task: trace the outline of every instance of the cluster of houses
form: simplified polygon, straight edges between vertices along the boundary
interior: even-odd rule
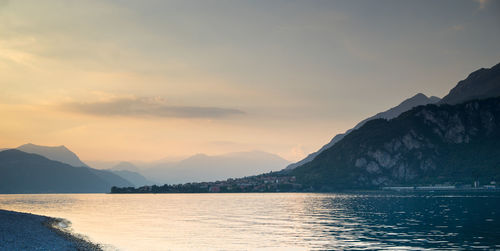
[[[126,187],[122,188],[114,187],[111,189],[111,193],[221,193],[244,192],[294,192],[303,191],[303,188],[301,184],[296,183],[296,176],[282,176],[260,175],[258,176],[254,176],[235,179],[228,179],[223,181],[207,182],[191,183],[172,185],[166,184],[162,186],[152,185],[154,186],[143,186],[138,188],[130,187]]]
[[[221,181],[213,182],[206,184],[209,192],[279,192],[302,191],[302,185],[296,183],[296,179],[295,176],[253,176],[239,179],[229,179],[225,181]]]
[[[482,184],[478,181],[474,181],[473,184],[461,184],[457,185],[445,184],[441,184],[426,186],[403,186],[385,187],[381,188],[384,190],[399,191],[439,191],[458,190],[467,191],[471,190],[474,191],[491,190],[495,190],[500,189],[495,181],[492,181],[488,184]]]
[[[271,173],[235,179],[231,178],[223,181],[207,182],[202,182],[179,184],[172,185],[166,184],[162,186],[152,185],[154,186],[130,187],[112,187],[111,193],[230,193],[253,192],[311,192],[315,190],[311,187],[306,187],[298,183],[295,176],[278,175]],[[478,180],[471,184],[452,184],[448,183],[433,185],[409,186],[401,186],[383,187],[382,190],[391,191],[397,191],[401,192],[408,191],[450,191],[454,190],[463,191],[481,191],[486,190],[495,191],[499,191],[500,189],[494,181],[484,184],[480,184]]]

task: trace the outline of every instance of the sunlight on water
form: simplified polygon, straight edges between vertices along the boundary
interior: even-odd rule
[[[59,194],[37,195],[0,195],[0,208],[69,219],[74,231],[86,235],[93,241],[105,245],[107,249],[132,250],[256,250],[261,249],[274,250],[347,249],[419,249],[500,248],[500,198],[496,195],[471,195],[449,196],[410,195],[405,196],[367,194],[285,194]]]

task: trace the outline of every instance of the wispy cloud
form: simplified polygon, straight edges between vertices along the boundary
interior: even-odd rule
[[[208,118],[212,119],[225,118],[244,114],[246,113],[238,109],[214,107],[192,106],[177,106],[168,104],[163,98],[153,97],[143,97],[141,98],[120,98],[107,101],[87,102],[69,102],[58,105],[60,109],[67,111],[92,115],[101,116],[116,116],[139,117],[181,118]]]

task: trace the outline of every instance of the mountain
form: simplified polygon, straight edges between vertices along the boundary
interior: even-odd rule
[[[263,173],[267,173],[271,171],[278,171],[290,162],[276,155],[264,152],[256,151],[251,152],[243,152],[212,156],[201,154],[195,155],[179,162],[158,164],[141,169],[141,173],[147,178],[162,184],[166,183],[171,184],[175,184],[189,182],[214,181],[247,176]]]
[[[456,104],[475,99],[481,99],[500,96],[500,63],[489,69],[482,68],[472,73],[465,79],[459,82],[454,88],[450,90],[449,94],[444,97],[440,102],[442,104]]]
[[[405,100],[397,106],[394,107],[383,112],[381,112],[358,123],[354,128],[350,129],[344,133],[335,135],[329,143],[325,145],[317,151],[308,155],[307,157],[300,161],[289,165],[284,170],[292,170],[295,168],[311,161],[318,155],[325,150],[329,148],[344,138],[348,134],[352,131],[361,127],[368,121],[381,118],[386,119],[390,119],[394,118],[398,116],[402,113],[411,109],[417,106],[431,104],[439,102],[440,100],[439,98],[434,96],[428,97],[421,93],[419,93],[414,96]]]
[[[0,193],[82,193],[109,192],[113,185],[120,186],[130,186],[131,184],[125,181],[119,184],[112,184],[100,176],[106,177],[113,173],[102,174],[101,171],[92,169],[87,167],[76,167],[60,162],[52,160],[40,155],[28,153],[14,149],[0,151]]]
[[[126,170],[108,170],[111,172],[131,182],[134,186],[135,187],[139,187],[147,185],[153,185],[154,183],[143,176],[137,172],[130,171]]]
[[[79,167],[83,167],[88,166],[81,161],[77,155],[64,146],[44,146],[27,143],[29,144],[22,145],[16,148],[21,151],[28,153],[31,153],[41,155],[49,159],[57,161],[68,164],[72,166]]]
[[[92,172],[108,183],[114,186],[132,186],[132,183],[128,180],[120,175],[114,175],[111,171],[103,170],[98,170],[90,168],[89,166],[82,162],[76,154],[64,146],[56,146],[54,147],[37,145],[29,143],[15,148],[24,152],[36,154],[43,156],[49,159],[67,164],[76,167],[87,167]]]
[[[134,186],[133,182],[132,182],[125,178],[120,175],[116,174],[113,172],[106,170],[99,170],[88,167],[87,167],[90,171],[105,181],[109,184],[113,186],[124,187]]]
[[[294,169],[291,173],[303,184],[331,189],[354,188],[365,188],[400,185],[431,184],[446,182],[461,182],[470,183],[474,180],[491,181],[500,179],[500,97],[484,100],[475,100],[456,105],[433,105],[419,106],[391,120],[377,119],[369,121],[358,129],[354,130],[334,145],[321,153],[312,161]]]
[[[114,167],[117,163],[120,163],[117,161],[101,161],[85,160],[86,165],[87,164],[93,168],[101,170],[110,169]]]
[[[123,161],[122,161],[112,167],[110,170],[115,171],[122,171],[139,172],[140,170],[140,168],[133,164],[129,162]]]
[[[138,187],[148,185],[152,185],[155,183],[147,179],[142,175],[140,173],[140,169],[136,166],[133,164],[129,162],[120,162],[111,168],[107,170],[129,181],[136,187]]]

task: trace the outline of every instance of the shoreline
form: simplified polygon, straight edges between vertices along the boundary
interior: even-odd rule
[[[349,189],[327,190],[301,191],[248,191],[244,192],[240,191],[236,192],[210,192],[206,191],[202,192],[181,192],[177,191],[173,192],[160,192],[138,191],[131,191],[109,192],[104,194],[116,195],[119,194],[261,194],[294,193],[305,193],[303,194],[312,193],[382,193],[386,194],[397,193],[401,194],[405,193],[410,194],[422,194],[445,193],[469,193],[473,194],[482,193],[500,193],[500,188],[490,189],[485,189],[481,188],[477,189],[465,189],[459,188],[447,189],[443,189],[437,188],[433,190],[431,186],[429,189],[413,189],[415,188],[407,189],[387,189],[383,188],[371,189]]]
[[[87,240],[82,236],[76,235],[64,230],[59,224],[69,225],[67,220],[45,216],[19,212],[0,209],[0,250],[66,250],[99,251],[103,250],[101,246]]]

